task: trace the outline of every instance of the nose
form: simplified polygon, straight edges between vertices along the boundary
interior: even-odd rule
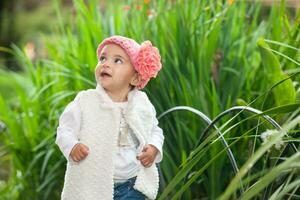
[[[107,60],[99,64],[102,65],[103,68],[109,68],[110,66],[109,61]]]

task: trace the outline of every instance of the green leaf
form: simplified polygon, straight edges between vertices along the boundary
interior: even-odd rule
[[[281,81],[282,80],[287,78],[287,75],[283,73],[280,63],[278,59],[272,52],[270,49],[269,45],[265,42],[263,38],[260,38],[257,42],[262,59],[262,63],[266,71],[267,76],[266,77],[267,81],[268,81],[270,86],[274,85]],[[291,80],[287,79],[274,87],[272,90],[275,100],[277,106],[288,104],[295,103],[296,96],[296,92]]]
[[[292,104],[284,105],[276,107],[263,111],[264,112],[260,115],[262,115],[279,114],[292,112],[299,108],[300,108],[300,103],[294,103],[296,104]]]

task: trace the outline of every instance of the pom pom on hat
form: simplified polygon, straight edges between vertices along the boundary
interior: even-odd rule
[[[161,59],[159,52],[159,50],[155,47],[153,47],[150,41],[146,41],[142,43],[135,61],[134,65],[136,66],[136,70],[139,72],[140,76],[140,81],[138,85],[136,86],[139,88],[144,88],[145,86],[152,77],[156,77],[158,73],[162,66],[160,61]]]

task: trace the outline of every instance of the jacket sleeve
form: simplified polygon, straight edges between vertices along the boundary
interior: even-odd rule
[[[70,153],[75,144],[79,143],[77,136],[80,130],[80,126],[81,112],[79,105],[78,99],[76,98],[71,102],[69,103],[61,115],[59,119],[59,125],[57,129],[56,139],[55,142],[58,146],[67,160],[70,161]]]
[[[156,117],[154,117],[154,121],[152,131],[152,137],[150,139],[149,144],[150,144],[156,147],[158,150],[159,151],[155,159],[155,163],[160,163],[163,157],[163,151],[162,146],[163,148],[164,138],[163,131],[158,125],[158,121]],[[151,108],[153,108],[154,116],[156,116],[156,112],[154,107]]]

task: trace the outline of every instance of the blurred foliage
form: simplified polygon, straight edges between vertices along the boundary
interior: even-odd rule
[[[297,184],[300,175],[294,169],[299,159],[299,154],[294,152],[287,144],[292,143],[298,146],[299,118],[298,100],[299,92],[299,51],[300,37],[299,28],[300,14],[299,10],[287,9],[283,3],[267,8],[257,3],[251,3],[244,1],[223,1],[219,0],[197,1],[180,0],[176,1],[116,1],[106,2],[75,0],[74,5],[74,16],[72,20],[65,17],[60,2],[54,1],[53,5],[57,12],[58,25],[51,28],[51,34],[43,34],[42,39],[46,51],[42,58],[32,59],[24,50],[14,46],[13,51],[24,71],[25,81],[14,75],[7,76],[15,80],[13,87],[16,92],[14,101],[7,101],[5,93],[0,95],[0,119],[7,127],[1,138],[5,146],[0,149],[1,161],[10,164],[9,179],[0,185],[0,195],[5,199],[59,199],[63,181],[66,161],[54,143],[56,129],[59,115],[70,100],[81,90],[95,87],[94,72],[97,63],[96,52],[97,45],[106,37],[116,34],[132,37],[139,42],[149,39],[159,48],[163,64],[163,68],[158,77],[150,82],[145,90],[159,113],[178,105],[190,106],[203,112],[207,117],[214,119],[220,112],[241,104],[264,110],[275,108],[276,112],[271,114],[287,129],[277,131],[277,136],[265,143],[260,139],[261,133],[273,127],[260,118],[250,118],[244,113],[222,117],[217,124],[228,142],[238,164],[243,170],[238,173],[234,173],[218,135],[212,131],[197,144],[198,140],[207,125],[191,112],[175,112],[160,120],[160,124],[165,134],[164,158],[161,167],[168,188],[160,194],[162,198],[185,199],[248,198],[254,197],[260,199],[277,198],[272,194],[279,194],[286,198],[295,196],[299,191]],[[271,147],[282,139],[285,147],[278,150]],[[238,192],[240,185],[236,184],[241,177],[245,190]],[[267,177],[275,173],[280,177],[276,180]],[[266,185],[261,185],[260,180],[266,180]],[[290,110],[283,109],[287,103]]]
[[[25,46],[29,42],[34,42],[36,46],[37,50],[43,48],[42,43],[40,37],[40,33],[43,32],[43,34],[50,33],[57,23],[57,19],[54,5],[53,1],[45,0],[2,0],[0,4],[0,47],[9,47],[13,44],[20,46]],[[0,51],[0,68],[4,69],[8,69],[16,71],[22,70],[18,64],[15,60],[14,56],[6,52]],[[66,21],[70,21],[71,17],[71,9],[66,6],[72,2],[68,1],[64,1],[64,4],[62,4],[64,12],[62,13]]]

